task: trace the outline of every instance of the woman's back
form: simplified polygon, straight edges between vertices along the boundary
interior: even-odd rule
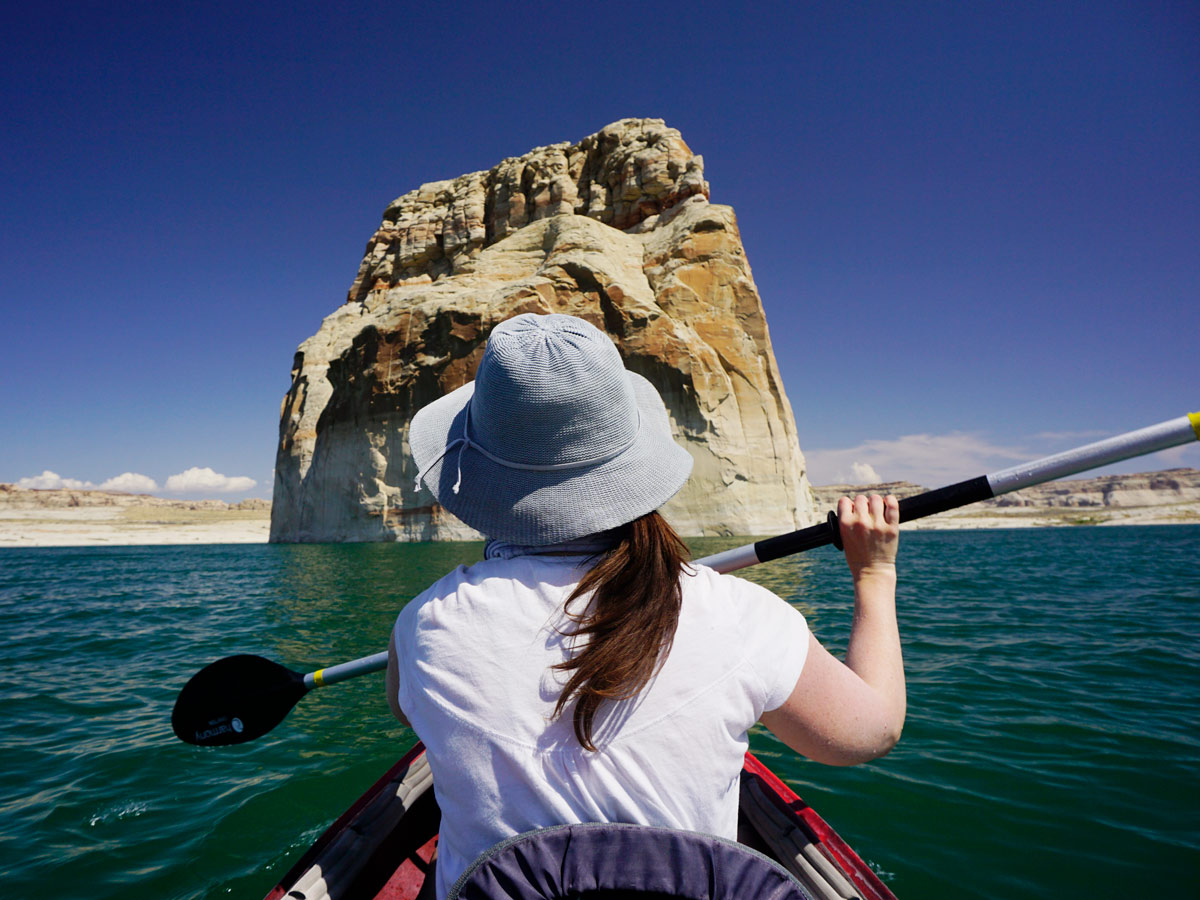
[[[566,674],[552,668],[569,657],[571,623],[562,607],[584,573],[584,557],[523,556],[507,560],[490,560],[451,573],[409,604],[400,616],[395,633],[400,705],[427,747],[443,812],[438,881],[444,888],[480,852],[504,837],[546,825],[590,821],[629,822],[736,836],[737,778],[747,744],[746,731],[765,711],[783,704],[798,679],[809,643],[804,617],[773,594],[751,583],[700,567],[683,575],[680,615],[670,653],[650,684],[635,699],[602,704],[594,726],[595,753],[584,749],[575,736],[570,715],[553,716]]]
[[[422,407],[409,425],[408,440],[418,477],[442,507],[496,542],[525,553],[452,572],[405,608],[397,621],[388,671],[389,703],[426,743],[443,814],[438,870],[439,897],[475,855],[500,839],[538,827],[587,821],[642,823],[735,837],[738,776],[750,726],[760,719],[790,746],[820,761],[846,765],[885,754],[899,737],[905,710],[904,680],[894,605],[898,507],[894,496],[840,500],[841,534],[855,587],[855,616],[844,665],[811,636],[801,615],[776,596],[745,581],[685,565],[686,548],[657,511],[687,480],[693,460],[673,439],[671,417],[647,379],[626,370],[613,341],[592,325],[570,316],[525,314],[501,323],[491,333],[474,381]],[[553,555],[584,537],[607,548],[594,559]]]

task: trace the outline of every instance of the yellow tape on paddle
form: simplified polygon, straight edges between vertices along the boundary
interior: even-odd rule
[[[1200,440],[1200,412],[1193,412],[1188,415],[1189,420],[1198,440]]]
[[[324,669],[320,669],[313,674],[314,684],[317,688],[318,687],[324,686],[324,681],[323,677]]]

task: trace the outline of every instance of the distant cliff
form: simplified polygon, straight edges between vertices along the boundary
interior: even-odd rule
[[[1181,503],[1200,503],[1200,470],[1184,468],[1163,471],[1123,475],[1112,475],[1081,479],[1068,479],[1028,488],[987,501],[987,505],[1002,508],[1054,507],[1063,508],[1129,508]]]
[[[1062,524],[1137,524],[1147,522],[1200,522],[1200,469],[1179,468],[1155,472],[1062,480],[1031,487],[913,523],[915,527],[1007,527],[1025,524],[1047,525]],[[906,482],[893,482],[875,485],[833,485],[814,487],[817,509],[832,509],[840,496],[871,493],[892,493],[901,498],[925,491],[926,487]]]
[[[422,186],[390,203],[366,250],[346,303],[330,315],[294,356],[291,387],[282,404],[270,539],[277,541],[463,540],[477,535],[440,508],[426,489],[414,489],[415,470],[407,444],[407,426],[416,409],[472,379],[491,328],[514,314],[564,312],[585,318],[611,335],[629,368],[647,377],[663,394],[677,439],[696,460],[691,482],[665,509],[682,534],[761,534],[790,530],[813,521],[811,496],[790,406],[784,393],[761,305],[731,207],[709,204],[701,157],[693,154],[677,131],[654,119],[626,119],[580,141],[541,147],[484,171]]]
[[[270,509],[270,502],[262,499],[248,499],[232,504],[218,500],[187,500],[163,498],[147,494],[135,494],[109,491],[65,489],[24,489],[10,483],[0,483],[0,508],[23,509],[59,509],[113,507],[134,507],[182,510],[229,511],[253,511],[264,512]]]

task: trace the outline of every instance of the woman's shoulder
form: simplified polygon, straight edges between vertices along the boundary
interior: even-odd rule
[[[776,627],[786,622],[790,628],[792,617],[804,618],[799,609],[769,589],[749,580],[731,574],[721,573],[702,565],[689,565],[682,581],[685,611],[690,607],[692,615],[701,616],[711,621],[721,621],[729,630],[741,633]]]
[[[415,619],[431,613],[434,608],[445,610],[459,607],[514,608],[510,605],[514,599],[547,592],[555,596],[577,584],[583,572],[580,559],[529,556],[525,557],[485,559],[470,565],[460,565],[444,575],[411,600],[399,614],[402,619]]]
[[[398,622],[412,622],[422,615],[431,605],[444,598],[455,594],[461,585],[470,579],[470,566],[460,565],[444,575],[424,589],[405,604],[398,615]]]
[[[447,595],[455,592],[464,585],[478,585],[495,578],[511,579],[519,576],[528,566],[523,558],[504,559],[496,558],[481,560],[469,565],[461,564],[442,576],[414,598],[414,601]]]
[[[761,602],[785,602],[770,590],[749,580],[727,573],[721,573],[704,565],[690,563],[685,568],[682,582],[685,591],[704,594],[724,601]]]

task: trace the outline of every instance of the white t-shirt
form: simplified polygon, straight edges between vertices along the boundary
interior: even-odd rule
[[[809,637],[805,617],[775,594],[750,582],[700,566],[685,569],[680,618],[670,655],[650,684],[632,700],[602,704],[594,722],[595,753],[584,750],[574,737],[571,707],[557,721],[551,717],[566,674],[550,669],[568,655],[570,623],[562,608],[584,572],[582,557],[523,556],[490,560],[454,570],[409,603],[400,613],[394,635],[399,664],[398,702],[427,749],[442,817],[437,872],[439,898],[478,854],[506,837],[544,826],[591,821],[637,823],[736,838],[739,777],[751,727],[765,711],[781,706],[793,690],[805,662]]]

